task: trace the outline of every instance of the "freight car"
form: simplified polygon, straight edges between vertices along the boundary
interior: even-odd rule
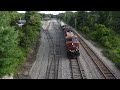
[[[62,22],[60,22],[61,28],[64,30],[68,25]]]

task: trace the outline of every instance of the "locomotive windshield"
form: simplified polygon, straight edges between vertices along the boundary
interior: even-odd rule
[[[76,38],[72,38],[73,43],[74,42],[78,42],[78,39]]]
[[[69,41],[78,42],[78,39],[76,38],[67,38],[66,41]]]
[[[72,38],[67,38],[66,41],[72,41]]]

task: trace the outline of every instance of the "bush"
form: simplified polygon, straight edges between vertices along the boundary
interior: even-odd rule
[[[25,48],[28,49],[26,48],[31,48],[31,46],[32,46],[36,43],[38,36],[40,32],[41,24],[41,18],[39,14],[35,11],[27,11],[25,15],[26,23],[24,26],[22,31],[21,34],[22,37],[21,38],[20,45]]]
[[[110,30],[103,25],[101,24],[96,24],[95,26],[97,33],[96,32],[97,36],[96,34],[97,37],[95,37],[99,40],[101,37],[105,36],[109,36],[110,34]]]
[[[40,33],[36,31],[35,32],[34,27],[32,27],[28,25],[25,27],[26,34],[25,32],[24,35],[22,42],[23,42],[23,46],[27,48],[28,47],[30,47],[36,43],[37,38],[39,34]]]
[[[96,31],[92,31],[92,32],[88,34],[88,37],[93,40],[96,41],[96,34],[97,32]]]
[[[102,37],[101,37],[99,41],[101,45],[107,48],[112,48],[112,45],[109,38],[110,37],[104,36]]]
[[[0,77],[7,74],[10,74],[15,71],[17,63],[18,62],[20,57],[22,56],[22,52],[20,50],[17,45],[18,45],[18,31],[14,31],[16,30],[12,27],[5,27],[5,28],[1,26],[0,27]]]
[[[120,67],[120,49],[118,48],[114,49],[108,49],[103,51],[105,52],[103,52],[106,57],[107,57],[114,62],[116,66],[118,66],[119,69]]]
[[[15,23],[16,23],[16,19],[18,18],[19,14],[13,11],[11,12],[5,11],[1,11],[0,14],[0,23],[1,21],[0,28],[0,78],[5,75],[7,75],[14,74],[26,58],[28,54],[31,49],[31,46],[35,44],[37,40],[38,35],[40,34],[41,20],[39,19],[40,17],[41,16],[37,13],[35,12],[31,14],[36,18],[32,18],[32,21],[33,22],[30,22],[23,26],[23,28],[19,28]],[[30,21],[31,21],[31,20],[27,20]]]
[[[82,33],[83,31],[86,35],[87,34],[90,32],[89,27],[85,26],[83,27],[82,28]]]
[[[118,66],[120,69],[120,49],[116,48],[118,49],[115,49],[111,52],[113,53],[112,56],[113,56],[112,61],[115,62],[116,66]]]

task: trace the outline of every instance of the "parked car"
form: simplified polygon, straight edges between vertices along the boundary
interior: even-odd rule
[[[22,27],[26,22],[26,20],[18,20],[16,24],[20,27]]]

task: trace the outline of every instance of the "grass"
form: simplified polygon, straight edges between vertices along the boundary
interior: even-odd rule
[[[32,54],[38,44],[40,45],[39,37],[40,39],[41,37],[41,33],[37,39],[36,43],[30,48],[27,49],[21,48],[24,55],[22,60],[20,60],[20,63],[19,61],[18,66],[15,72],[14,73],[14,78],[16,76],[19,70],[20,70],[24,63],[26,63],[27,59],[28,60],[30,54],[31,56],[31,52]]]

